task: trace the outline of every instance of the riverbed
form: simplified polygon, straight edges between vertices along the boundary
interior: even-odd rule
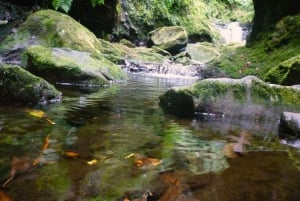
[[[300,154],[298,149],[282,144],[277,137],[278,117],[264,121],[255,121],[247,119],[226,119],[226,116],[188,119],[180,119],[164,114],[158,104],[158,97],[172,87],[185,86],[194,83],[196,79],[159,77],[131,74],[129,81],[113,84],[105,89],[89,88],[74,89],[70,86],[59,86],[64,95],[62,103],[30,107],[18,106],[0,107],[0,179],[2,186],[0,195],[10,200],[34,201],[73,200],[79,201],[126,200],[138,199],[142,201],[151,200],[171,201],[180,200],[228,201],[237,200],[257,200],[295,201],[300,200]],[[228,158],[224,152],[224,146],[230,142],[229,135],[239,136],[241,132],[247,132],[252,136],[245,153],[234,158]]]

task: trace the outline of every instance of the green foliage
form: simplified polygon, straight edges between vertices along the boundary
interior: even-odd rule
[[[61,9],[65,12],[67,13],[70,10],[72,3],[73,0],[53,0],[52,2],[52,6],[53,6],[55,10]]]
[[[55,10],[61,9],[62,10],[67,13],[68,13],[72,5],[73,1],[74,0],[52,0],[52,5]],[[94,7],[98,5],[100,5],[104,4],[104,0],[91,0],[91,5]]]

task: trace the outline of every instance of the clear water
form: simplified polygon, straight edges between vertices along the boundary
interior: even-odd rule
[[[190,79],[153,77],[132,75],[128,82],[115,84],[105,89],[89,89],[75,90],[66,88],[62,89],[64,94],[63,103],[29,109],[43,110],[48,117],[40,118],[30,115],[25,107],[0,107],[0,180],[2,185],[9,178],[12,166],[16,171],[14,178],[0,190],[0,199],[29,201],[76,200],[92,201],[105,200],[132,200],[136,199],[161,200],[258,200],[262,197],[266,200],[300,200],[298,190],[300,186],[299,151],[286,145],[280,144],[276,137],[276,118],[263,122],[252,122],[248,120],[237,120],[219,119],[201,121],[195,120],[179,119],[164,114],[158,105],[158,97],[171,87],[192,84],[195,80]],[[222,149],[228,141],[227,134],[236,135],[242,130],[246,130],[254,134],[251,143],[248,147],[249,154],[233,159],[227,159]],[[14,156],[23,161],[26,156],[31,168],[22,170],[22,163],[18,166],[10,164]],[[46,136],[49,136],[48,146],[43,148]],[[39,163],[34,166],[30,164],[39,157]],[[51,125],[47,119],[56,123]],[[70,154],[78,154],[72,158]],[[244,197],[248,193],[252,196]],[[247,178],[247,182],[241,178]]]

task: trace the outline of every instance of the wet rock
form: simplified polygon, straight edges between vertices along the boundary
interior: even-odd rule
[[[177,26],[171,26],[169,27],[162,27],[152,31],[149,34],[149,45],[152,46],[157,46],[161,48],[162,49],[166,50],[172,54],[175,54],[181,52],[186,48],[188,40],[188,36],[186,31],[183,27]]]
[[[42,45],[46,47],[62,47],[67,48],[94,53],[101,53],[101,45],[95,35],[86,28],[76,21],[67,15],[62,13],[51,10],[40,10],[30,15],[23,24],[22,24],[15,30],[3,40],[0,46],[0,54],[5,54],[7,58],[11,52],[17,52],[19,56],[18,60],[21,61],[20,55],[25,48],[31,45]],[[9,59],[5,62],[9,63]]]
[[[281,63],[277,66],[270,69],[268,73],[266,74],[265,79],[267,81],[273,83],[285,85],[292,85],[299,84],[300,82],[300,55],[293,57]]]
[[[280,119],[279,130],[279,136],[282,138],[292,140],[299,139],[300,137],[300,113],[287,112],[283,112]]]
[[[248,76],[241,79],[217,78],[213,78],[200,81],[192,86],[183,88],[175,88],[168,91],[160,97],[160,107],[167,113],[183,117],[194,116],[194,113],[202,112],[220,114],[230,117],[235,116],[239,118],[244,117],[251,117],[258,120],[267,118],[268,110],[272,110],[278,105],[293,108],[293,110],[300,110],[299,106],[300,96],[300,90],[295,87],[287,87],[276,85],[267,84],[254,76]]]
[[[199,63],[202,64],[210,62],[218,56],[219,56],[218,48],[216,47],[212,44],[206,43],[196,43],[194,44],[188,44],[186,50],[190,56],[192,61],[195,63]]]
[[[51,85],[46,81],[41,78],[34,75],[25,70],[18,66],[12,65],[0,65],[0,102],[5,103],[16,103],[29,104],[46,103],[53,102],[61,100],[61,93],[58,91]]]
[[[54,83],[69,83],[77,85],[104,85],[111,81],[121,80],[126,78],[125,74],[120,67],[114,64],[100,55],[96,56],[88,52],[78,51],[68,49],[58,48],[47,48],[40,46],[32,46],[27,48],[24,54],[25,59],[25,63],[26,69],[34,74],[42,77]]]

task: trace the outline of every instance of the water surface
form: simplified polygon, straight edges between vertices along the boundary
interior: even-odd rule
[[[147,198],[151,200],[259,200],[260,196],[268,200],[300,200],[299,187],[300,189],[299,150],[280,143],[276,136],[277,124],[277,114],[270,120],[260,122],[248,120],[221,118],[201,121],[197,120],[178,119],[164,114],[158,105],[158,97],[171,87],[188,85],[196,81],[191,79],[168,78],[131,75],[130,80],[124,83],[115,84],[105,89],[82,89],[62,88],[64,96],[62,103],[46,106],[37,106],[32,108],[16,107],[0,107],[0,180],[2,184],[8,179],[11,171],[11,162],[14,157],[29,163],[32,167],[26,170],[22,169],[22,164],[14,167],[16,171],[15,176],[0,192],[8,196],[13,200],[29,201],[76,200],[96,201],[101,200],[129,200]],[[246,131],[254,135],[248,148],[249,154],[232,159],[226,159],[223,150],[224,145],[229,142],[227,135],[238,135],[242,131]],[[29,114],[31,109],[44,111],[47,117],[39,118]],[[33,167],[32,162],[39,158],[38,164]],[[46,138],[49,146],[44,147]],[[50,120],[56,123],[51,124]]]

